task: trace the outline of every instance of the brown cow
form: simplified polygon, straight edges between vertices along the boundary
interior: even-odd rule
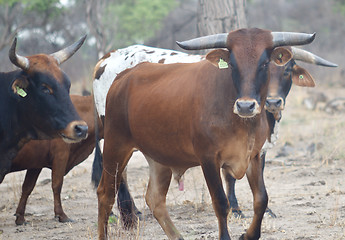
[[[215,50],[208,53],[204,61],[188,64],[163,64],[143,63],[118,75],[107,94],[104,133],[104,157],[102,177],[97,191],[99,208],[98,221],[98,229],[99,239],[107,239],[107,223],[116,192],[120,184],[121,175],[129,159],[134,148],[139,149],[154,165],[150,164],[150,178],[146,196],[146,202],[163,229],[170,239],[183,239],[172,222],[166,209],[166,196],[172,174],[177,175],[183,174],[190,167],[201,165],[210,193],[218,222],[220,239],[230,239],[227,227],[227,216],[229,212],[229,203],[223,189],[220,173],[220,167],[226,168],[236,179],[241,179],[246,173],[254,196],[254,216],[252,224],[242,238],[247,239],[259,239],[261,223],[268,199],[262,176],[262,162],[259,154],[268,134],[268,126],[264,107],[269,83],[268,66],[271,59],[278,64],[284,64],[291,59],[293,53],[277,46],[308,44],[314,39],[314,35],[310,34],[273,32],[259,29],[242,29],[225,34],[219,34],[192,40],[178,44],[187,49],[227,48],[227,50]]]
[[[93,151],[95,144],[95,122],[93,96],[80,96],[72,95],[71,99],[79,115],[88,124],[88,137],[80,143],[65,143],[62,139],[44,140],[33,140],[24,145],[24,146],[12,162],[11,172],[27,170],[24,182],[22,186],[22,193],[16,212],[16,224],[21,226],[25,221],[24,216],[27,200],[35,185],[42,168],[46,167],[52,169],[52,186],[54,197],[54,208],[55,216],[61,222],[71,221],[64,212],[62,208],[60,195],[63,182],[63,177],[74,167],[86,159]],[[103,137],[103,128],[100,119],[98,118],[99,133],[101,138]]]
[[[94,72],[94,89],[95,104],[100,117],[104,119],[105,113],[105,100],[108,91],[117,74],[128,68],[135,67],[139,62],[174,63],[186,63],[197,62],[205,59],[204,55],[192,55],[176,51],[139,45],[134,45],[117,50],[105,55],[96,65]],[[262,150],[262,157],[265,157],[266,149],[274,144],[277,137],[277,126],[281,117],[281,112],[284,108],[286,98],[290,90],[292,83],[298,86],[311,87],[315,85],[311,75],[303,68],[297,65],[295,60],[299,60],[313,64],[329,67],[336,67],[337,65],[326,60],[312,53],[299,48],[286,46],[293,54],[293,58],[283,66],[272,63],[269,65],[270,81],[265,107],[270,130],[273,137],[269,136],[267,144],[265,144]],[[141,218],[141,213],[136,207],[134,202],[129,192],[126,182],[120,184],[117,201],[123,223],[126,228],[136,222],[137,217]],[[234,190],[235,184],[235,179],[227,172],[223,171],[225,179],[227,192],[231,211],[235,216],[244,217],[244,216],[238,205]],[[101,176],[101,171],[93,171],[92,179],[97,187]],[[98,166],[101,170],[101,160],[100,155],[95,155],[94,166]],[[182,185],[181,176],[174,176],[181,188]],[[274,217],[275,215],[271,210],[267,209],[267,212]],[[98,172],[100,175],[93,175]]]

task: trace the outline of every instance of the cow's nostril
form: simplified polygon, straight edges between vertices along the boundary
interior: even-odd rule
[[[239,112],[240,110],[241,112],[241,106],[240,102],[236,102],[236,106]]]
[[[282,103],[282,100],[280,98],[278,101],[277,99],[276,106],[279,107],[280,107]]]
[[[88,126],[86,125],[76,125],[74,128],[75,133],[77,137],[81,138],[85,138],[87,135],[88,130]]]
[[[255,102],[252,102],[249,107],[250,112],[253,112],[255,108]]]

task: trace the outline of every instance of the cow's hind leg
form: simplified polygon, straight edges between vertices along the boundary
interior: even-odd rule
[[[108,221],[113,205],[115,201],[115,196],[120,185],[123,171],[132,153],[132,148],[130,147],[123,146],[119,143],[115,145],[115,149],[112,144],[107,145],[107,142],[105,140],[104,147],[104,156],[103,169],[101,179],[97,190],[98,200],[98,231],[99,239],[107,239],[108,232],[107,231]]]
[[[24,182],[22,186],[22,192],[20,200],[15,214],[16,218],[15,223],[18,225],[23,225],[25,222],[24,213],[25,215],[25,210],[28,198],[34,188],[35,185],[37,181],[39,175],[42,169],[28,169],[26,173]]]
[[[232,175],[226,170],[228,169],[222,169],[223,175],[225,179],[227,196],[228,199],[230,204],[230,209],[233,214],[236,218],[245,218],[245,216],[242,212],[238,205],[237,197],[236,196],[235,191],[235,187],[236,179],[232,177]]]
[[[261,157],[262,165],[262,171],[264,171],[265,165],[266,151],[263,151],[260,156]],[[265,213],[272,217],[272,218],[276,218],[277,217],[275,213],[268,207],[267,207],[265,211]]]
[[[223,188],[220,173],[220,168],[216,166],[217,165],[212,162],[202,164],[202,168],[205,178],[211,197],[214,210],[218,220],[219,232],[219,239],[226,240],[230,239],[230,236],[228,232],[227,225],[227,217],[230,210],[229,203]]]
[[[118,208],[120,212],[122,221],[126,229],[132,228],[137,225],[138,217],[140,221],[142,217],[142,214],[137,208],[131,195],[130,194],[127,182],[127,173],[126,169],[125,169],[122,174],[122,180],[119,187],[117,198],[117,202]]]
[[[145,156],[149,164],[150,170],[150,175],[149,182],[146,195],[146,202],[150,209],[169,239],[183,239],[182,235],[179,232],[173,223],[166,208],[166,195],[168,191],[169,187],[171,181],[172,173],[171,169],[160,164]]]
[[[263,167],[263,159],[258,155],[253,159],[252,159],[246,173],[247,175],[248,181],[252,191],[254,200],[254,213],[253,220],[251,224],[246,233],[241,236],[241,239],[259,239],[261,232],[261,225],[264,214],[267,207],[268,199],[266,189],[264,183],[262,165]]]

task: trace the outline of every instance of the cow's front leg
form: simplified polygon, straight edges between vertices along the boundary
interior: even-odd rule
[[[68,154],[69,151],[64,150],[64,152],[62,152],[55,154],[55,158],[53,159],[52,176],[52,186],[54,201],[54,208],[55,218],[59,220],[59,222],[69,222],[73,221],[64,213],[62,206],[61,197],[61,192],[65,173],[69,155]]]
[[[259,239],[260,237],[262,220],[266,209],[267,208],[268,198],[264,183],[263,174],[263,159],[258,155],[253,159],[252,159],[246,173],[249,184],[251,188],[254,200],[254,214],[252,222],[249,228],[246,233],[241,236],[241,239],[246,239],[250,240],[255,239]]]
[[[218,219],[219,233],[219,239],[226,240],[230,239],[227,227],[227,217],[230,209],[228,200],[224,191],[222,184],[220,173],[220,168],[216,166],[216,164],[212,162],[208,163],[203,163],[202,168],[211,197],[215,213]]]
[[[21,225],[25,223],[25,217],[24,219],[25,210],[28,198],[34,188],[35,185],[37,181],[39,175],[42,169],[28,169],[26,173],[24,182],[22,186],[22,192],[20,200],[15,214],[16,218],[15,222],[17,226],[18,225]]]

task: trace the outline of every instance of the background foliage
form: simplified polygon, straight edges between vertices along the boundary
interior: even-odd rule
[[[197,0],[0,0],[0,71],[8,71],[14,68],[8,59],[8,50],[14,36],[18,36],[18,50],[21,55],[28,55],[41,52],[53,52],[80,38],[83,34],[88,34],[87,42],[77,54],[63,68],[70,76],[73,81],[87,80],[89,85],[93,67],[99,58],[112,49],[124,47],[132,44],[141,43],[153,46],[180,50],[175,43],[176,40],[190,39],[197,36],[196,26]],[[247,21],[249,27],[258,27],[278,31],[317,32],[316,40],[305,48],[323,57],[339,64],[339,68],[330,70],[307,66],[319,80],[318,84],[344,86],[345,70],[342,51],[344,45],[342,40],[345,35],[345,0],[301,0],[249,0],[247,4]]]

